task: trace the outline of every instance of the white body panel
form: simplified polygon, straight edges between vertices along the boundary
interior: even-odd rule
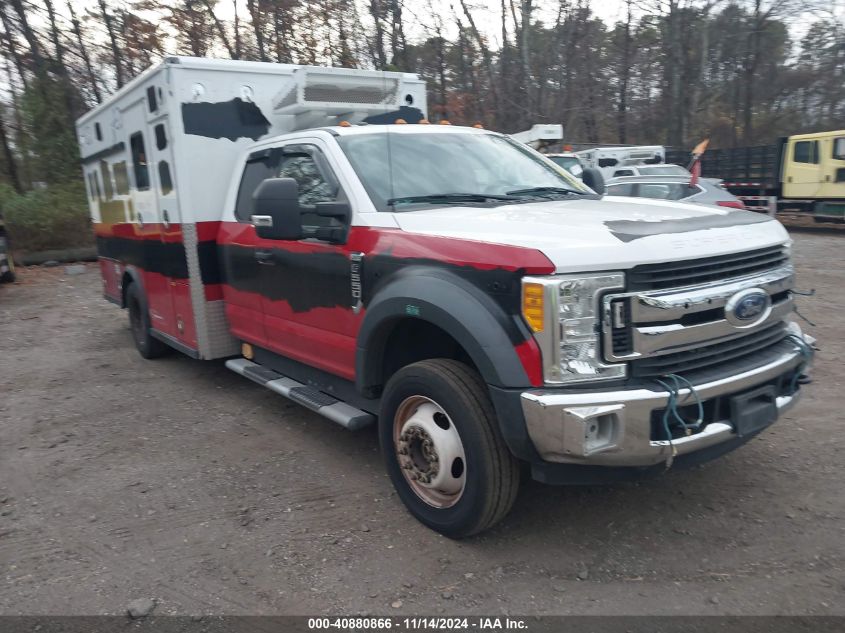
[[[538,249],[552,261],[558,272],[625,270],[638,264],[700,258],[766,247],[786,242],[789,236],[780,223],[771,221],[742,225],[707,228],[679,233],[660,233],[627,241],[620,240],[605,223],[615,221],[638,221],[659,222],[747,213],[734,210],[690,204],[633,198],[615,199],[574,200],[539,202],[516,206],[511,205],[490,209],[464,207],[392,214],[400,227],[407,231]]]

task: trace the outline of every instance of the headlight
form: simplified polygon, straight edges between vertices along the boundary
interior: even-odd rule
[[[563,275],[551,277],[528,277],[523,279],[522,305],[524,318],[531,328],[543,354],[544,374],[545,382],[559,384],[624,378],[626,374],[626,364],[607,364],[602,361],[599,347],[600,333],[600,297],[604,292],[624,289],[624,276],[621,272],[591,275]]]

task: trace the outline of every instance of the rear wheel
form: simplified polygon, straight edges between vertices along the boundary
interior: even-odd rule
[[[502,439],[486,386],[477,373],[462,363],[447,359],[419,361],[400,370],[388,382],[383,396],[379,427],[380,442],[389,476],[401,499],[411,513],[425,525],[452,538],[460,538],[483,531],[501,520],[511,508],[517,493],[519,481],[519,466]]]
[[[169,352],[171,348],[151,335],[151,331],[148,312],[139,285],[133,282],[126,290],[126,303],[129,315],[129,323],[135,345],[141,356],[147,359],[157,358]]]

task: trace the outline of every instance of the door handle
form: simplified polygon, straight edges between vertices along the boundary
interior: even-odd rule
[[[254,256],[258,263],[266,265],[275,265],[275,260],[273,252],[268,250],[257,250],[254,252]]]
[[[168,229],[170,225],[169,216],[167,210],[163,210],[163,224],[165,229]]]

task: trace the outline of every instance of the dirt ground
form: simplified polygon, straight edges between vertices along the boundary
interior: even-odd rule
[[[402,507],[382,469],[374,431],[349,432],[225,369],[222,362],[200,362],[178,355],[145,362],[133,349],[125,313],[101,299],[98,272],[92,264],[83,275],[68,275],[63,267],[22,270],[19,283],[0,290],[0,614],[121,614],[134,598],[154,598],[157,614],[845,614],[845,418],[842,414],[845,294],[845,234],[795,233],[800,288],[817,288],[816,296],[799,298],[800,311],[819,326],[807,329],[821,341],[814,380],[800,406],[742,449],[708,465],[642,483],[599,488],[553,488],[527,481],[511,515],[494,530],[471,540],[452,542],[419,525]]]

